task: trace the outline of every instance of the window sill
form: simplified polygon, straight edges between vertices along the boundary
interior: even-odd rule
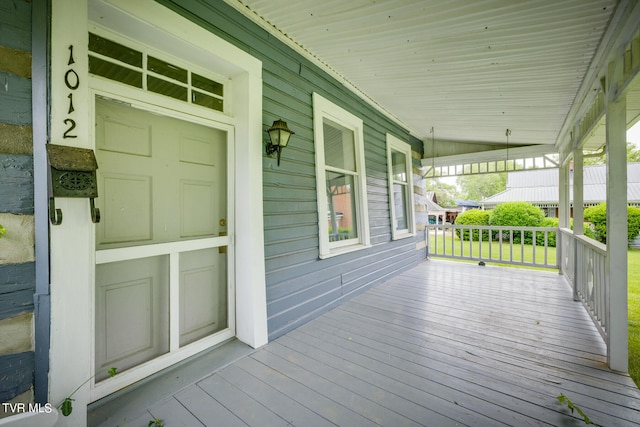
[[[321,253],[319,256],[320,259],[325,259],[361,250],[372,247],[370,246],[372,245],[357,244],[355,245],[345,246],[332,249],[329,253]]]
[[[402,233],[394,234],[392,237],[392,241],[399,240],[414,237],[415,237],[416,233],[408,232],[404,232]]]

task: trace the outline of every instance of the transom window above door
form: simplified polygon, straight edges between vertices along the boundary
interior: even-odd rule
[[[133,47],[133,42],[129,44],[120,43],[103,36],[89,32],[89,72],[94,75],[192,104],[218,111],[224,112],[224,85],[210,76],[206,76],[202,73],[198,73],[177,65],[172,61],[149,52],[142,46]]]

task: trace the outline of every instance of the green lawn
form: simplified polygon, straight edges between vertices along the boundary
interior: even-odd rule
[[[629,249],[628,254],[628,307],[629,329],[629,374],[640,388],[640,249]],[[443,245],[442,236],[439,236],[437,254],[445,253],[451,255],[452,251],[457,256],[471,256],[477,257],[480,249],[477,241],[470,247],[469,241],[461,242],[458,238],[454,239],[452,248],[451,236],[446,237]],[[524,245],[524,262],[531,262],[533,258],[533,250],[531,245]],[[500,251],[500,244],[496,242],[491,242],[491,253],[493,258],[498,258]],[[544,262],[544,248],[536,247],[536,263]],[[484,258],[489,258],[490,242],[482,242],[482,254]],[[519,245],[514,245],[514,261],[522,261],[522,254]],[[550,264],[555,258],[555,247],[550,247],[547,254]],[[503,256],[507,256],[509,249],[509,243],[502,243]],[[432,239],[430,249],[431,253],[435,252],[434,243]],[[497,260],[492,262],[499,264]]]

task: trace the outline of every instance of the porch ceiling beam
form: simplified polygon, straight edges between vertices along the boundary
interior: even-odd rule
[[[552,154],[557,154],[556,148],[552,145],[535,145],[531,146],[523,146],[510,148],[490,150],[479,152],[437,157],[433,158],[423,158],[421,162],[423,167],[428,167],[433,166],[437,167],[442,166],[450,166],[473,163],[496,161],[512,160],[524,158],[541,157]]]

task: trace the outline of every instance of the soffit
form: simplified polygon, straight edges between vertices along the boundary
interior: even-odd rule
[[[555,144],[616,6],[617,0],[532,0],[517,2],[509,0],[323,0],[228,0],[230,4],[243,10],[255,19],[259,17],[291,39],[402,122],[420,139],[430,140],[432,126],[438,141],[506,143],[505,129],[511,129],[510,144]]]

